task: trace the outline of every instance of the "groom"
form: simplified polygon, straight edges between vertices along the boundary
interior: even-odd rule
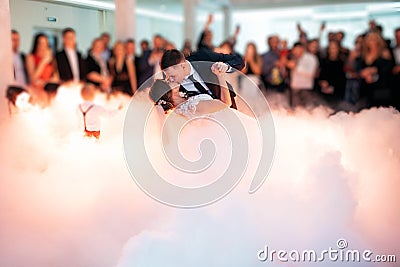
[[[179,50],[173,49],[164,52],[161,61],[161,68],[166,76],[167,81],[177,83],[181,85],[181,91],[186,91],[192,95],[204,93],[204,94],[208,94],[215,99],[220,99],[221,93],[221,88],[218,81],[218,77],[213,72],[213,70],[222,73],[231,72],[233,67],[240,70],[245,66],[243,60],[240,56],[215,53],[206,49],[202,49],[186,58],[184,56]],[[230,84],[227,85],[229,86],[232,105],[231,107],[236,109],[235,94]]]

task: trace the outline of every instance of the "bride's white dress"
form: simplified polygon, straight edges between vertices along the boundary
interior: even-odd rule
[[[197,106],[198,105],[200,101],[205,101],[212,100],[212,96],[205,94],[200,94],[191,97],[186,101],[181,104],[174,110],[177,114],[190,118],[194,116],[196,116]]]
[[[222,108],[221,101],[212,99],[209,95],[201,94],[190,98],[171,111],[165,114],[161,106],[152,105],[150,113],[147,117],[144,134],[145,154],[138,156],[137,150],[131,156],[136,158],[131,161],[128,154],[127,161],[132,174],[135,178],[144,179],[144,177],[135,177],[139,173],[151,176],[153,169],[165,181],[180,188],[196,188],[205,187],[219,183],[224,183],[223,187],[231,189],[243,178],[252,179],[258,167],[263,148],[261,132],[259,126],[259,119],[244,114],[227,106]],[[131,105],[136,107],[136,112],[142,109],[139,103],[144,101],[140,101]],[[132,144],[130,149],[136,149],[136,145]],[[201,105],[201,113],[196,111]],[[141,139],[137,135],[132,140]],[[251,180],[245,184],[249,188]],[[132,123],[132,127],[141,127]],[[136,119],[143,115],[136,114]],[[146,164],[147,157],[151,164]],[[148,95],[141,99],[148,99]],[[210,112],[206,112],[208,105]]]

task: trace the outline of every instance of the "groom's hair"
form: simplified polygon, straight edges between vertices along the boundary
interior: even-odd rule
[[[164,70],[170,67],[178,64],[185,60],[185,57],[183,53],[176,49],[172,49],[164,52],[162,57],[161,60],[161,69]]]

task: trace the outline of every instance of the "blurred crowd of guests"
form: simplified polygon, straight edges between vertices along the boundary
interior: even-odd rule
[[[391,44],[390,40],[384,39],[382,35],[383,28],[371,19],[368,29],[356,37],[353,47],[347,48],[342,44],[345,37],[345,31],[327,32],[328,44],[325,48],[320,46],[320,40],[326,25],[322,23],[316,38],[308,38],[307,31],[297,24],[298,40],[289,49],[287,41],[282,39],[276,34],[268,36],[266,40],[268,51],[260,55],[254,42],[248,42],[243,57],[247,65],[242,71],[262,90],[278,92],[286,96],[291,107],[301,106],[308,107],[313,107],[323,104],[328,106],[335,110],[356,111],[366,108],[384,106],[392,106],[400,110],[400,27],[394,30],[395,43]],[[235,42],[227,40],[214,50],[225,53],[237,53],[234,48]]]
[[[353,106],[355,110],[376,106],[394,106],[399,109],[400,73],[400,27],[394,31],[395,41],[394,45],[382,37],[382,27],[371,20],[368,29],[354,40],[354,46],[350,48],[343,47],[344,32],[328,32],[328,47],[320,47],[320,37],[325,29],[325,23],[322,23],[316,38],[309,38],[307,32],[298,23],[297,28],[299,36],[298,41],[291,47],[277,35],[271,35],[267,37],[268,52],[260,55],[256,44],[250,41],[247,45],[243,57],[246,65],[242,72],[259,86],[260,90],[273,91],[287,95],[291,106],[304,106],[325,104],[336,110],[341,110],[344,104]],[[61,83],[82,82],[92,84],[101,91],[109,94],[120,93],[132,96],[143,83],[155,74],[161,75],[160,61],[164,51],[175,48],[174,43],[159,35],[155,35],[151,43],[145,39],[140,42],[140,53],[137,52],[135,39],[130,39],[116,42],[110,48],[110,34],[104,33],[93,41],[85,59],[76,47],[76,31],[70,27],[62,31],[63,49],[54,54],[50,47],[48,37],[40,32],[34,38],[31,52],[26,56],[19,51],[20,36],[17,31],[12,30],[12,45],[13,51],[15,86],[28,91],[34,103],[43,106],[48,105]],[[211,14],[196,45],[196,50],[209,49],[219,53],[236,54],[235,45],[240,32],[239,25],[232,36],[217,46],[213,46],[213,35],[210,29],[213,19]],[[181,50],[187,57],[193,52],[191,40],[186,40]]]
[[[25,88],[31,95],[33,102],[43,106],[48,105],[51,98],[57,91],[58,86],[65,83],[76,83],[83,82],[92,84],[102,91],[108,93],[121,93],[132,96],[142,82],[153,75],[155,62],[151,65],[150,57],[155,54],[149,47],[148,41],[141,42],[142,56],[136,56],[136,44],[134,39],[129,39],[125,41],[117,41],[110,49],[110,36],[107,32],[94,39],[85,59],[76,47],[76,34],[74,29],[68,27],[62,31],[63,49],[54,54],[50,47],[48,37],[42,33],[38,33],[34,38],[31,52],[26,56],[19,51],[20,35],[16,30],[12,30],[12,45],[13,53],[15,86]],[[155,36],[154,41],[154,48],[161,46],[158,40],[162,38]]]
[[[322,102],[336,110],[346,109],[351,104],[355,110],[377,106],[393,106],[399,109],[400,73],[400,27],[394,30],[395,44],[391,45],[391,41],[383,39],[382,32],[382,26],[378,25],[374,21],[370,21],[368,30],[356,37],[353,48],[343,47],[344,31],[328,32],[328,47],[320,47],[320,37],[325,28],[325,23],[321,24],[320,30],[317,38],[308,38],[305,30],[298,24],[297,28],[299,35],[298,41],[289,50],[285,41],[280,39],[278,35],[272,35],[267,38],[269,51],[262,55],[253,52],[255,60],[249,61],[248,67],[257,64],[258,68],[252,68],[251,72],[261,69],[257,73],[264,88],[283,92],[289,88],[291,106],[304,105],[314,105]],[[254,51],[254,45],[250,44],[245,52]]]

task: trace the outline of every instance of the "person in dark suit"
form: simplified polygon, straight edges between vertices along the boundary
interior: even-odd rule
[[[26,67],[26,62],[24,53],[20,52],[19,49],[20,41],[20,37],[19,33],[15,30],[12,30],[11,33],[12,41],[13,59],[14,75],[15,85],[19,86],[24,87],[29,83],[28,75]]]
[[[218,78],[213,69],[217,68],[222,73],[229,72],[234,68],[241,70],[244,66],[243,59],[239,56],[216,53],[208,49],[201,49],[187,58],[185,59],[183,53],[178,50],[175,49],[164,52],[161,61],[161,67],[166,77],[167,81],[177,83],[181,85],[181,90],[190,94],[208,94],[215,99],[221,99],[221,86],[219,85]],[[232,108],[236,108],[235,95],[230,85],[228,84],[231,98]]]
[[[63,50],[57,53],[56,56],[57,66],[61,81],[66,82],[71,81],[78,82],[84,79],[85,75],[84,64],[81,54],[76,48],[76,35],[75,31],[71,28],[67,28],[62,31],[63,39]]]
[[[150,65],[149,62],[150,56],[152,51],[149,48],[149,46],[148,41],[145,40],[141,42],[142,53],[139,57],[135,59],[135,64],[137,80],[137,86],[138,88],[148,80],[154,73],[154,66]]]
[[[132,62],[132,66],[133,72],[131,80],[131,86],[133,95],[136,91],[138,87],[137,84],[137,77],[136,62],[138,59],[138,57],[136,55],[136,43],[134,39],[129,39],[125,41],[125,46],[127,62]]]
[[[394,61],[394,66],[392,70],[393,74],[393,81],[392,86],[393,98],[392,102],[395,107],[399,110],[400,110],[400,27],[396,28],[394,32],[395,36],[395,45],[392,50],[393,57]]]

